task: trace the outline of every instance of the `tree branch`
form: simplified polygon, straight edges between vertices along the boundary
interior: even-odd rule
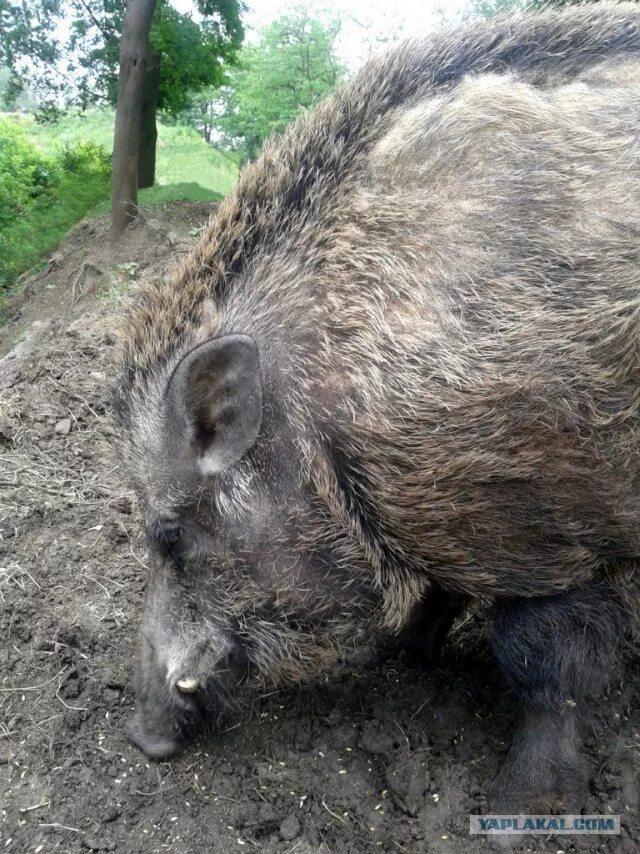
[[[51,70],[64,80],[74,88],[90,96],[95,101],[101,100],[108,104],[108,97],[89,88],[84,84],[80,83],[68,75],[54,64],[40,57],[38,57],[34,65],[42,65]]]
[[[77,0],[86,11],[94,24],[103,36],[106,42],[113,40],[115,35],[114,31],[110,31],[105,26],[105,25],[98,20],[90,6],[85,0]]]

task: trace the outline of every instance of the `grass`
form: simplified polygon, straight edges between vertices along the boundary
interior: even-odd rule
[[[139,204],[144,205],[160,205],[175,201],[207,202],[219,200],[233,188],[237,174],[237,165],[233,158],[209,145],[190,127],[159,124],[156,171],[156,186],[139,192]],[[10,287],[18,275],[32,267],[51,252],[73,226],[83,217],[108,213],[110,209],[110,189],[107,181],[97,183],[74,180],[70,177],[67,185],[62,188],[55,204],[30,206],[3,235],[11,247],[16,259],[15,263],[5,264],[5,273],[0,284],[0,300],[3,286]],[[20,117],[20,122],[33,142],[47,154],[53,154],[63,148],[73,146],[81,142],[91,142],[111,151],[114,119],[113,110],[92,110],[84,113],[75,112],[54,123],[37,124],[31,116]]]
[[[164,124],[159,121],[156,166],[156,186],[140,192],[139,202],[144,205],[162,204],[176,200],[201,201],[216,201],[233,189],[237,174],[237,165],[232,157],[207,144],[194,129],[185,126]],[[114,115],[112,110],[104,109],[71,114],[54,124],[38,124],[29,119],[29,135],[44,151],[51,152],[58,146],[72,145],[81,141],[88,141],[102,146],[110,151],[112,147]],[[108,210],[108,204],[99,206],[102,213]]]
[[[135,278],[139,265],[137,262],[125,262],[118,265],[115,269],[110,271],[106,277],[106,281],[99,294],[101,299],[114,306],[119,304],[130,291],[131,282]]]
[[[106,171],[91,171],[65,172],[55,190],[55,197],[39,199],[24,209],[0,234],[0,302],[3,293],[10,289],[19,275],[26,270],[32,268],[49,255],[68,231],[103,199],[108,196],[110,183]]]

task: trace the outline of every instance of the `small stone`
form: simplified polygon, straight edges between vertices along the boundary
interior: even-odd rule
[[[119,691],[108,687],[104,689],[103,694],[104,699],[107,704],[112,705],[119,704],[121,695]]]
[[[280,837],[286,841],[290,841],[294,839],[299,835],[301,827],[299,821],[295,815],[291,814],[282,822],[279,829]]]
[[[132,513],[132,503],[130,498],[126,496],[119,496],[111,499],[109,502],[109,506],[118,512],[128,515]]]
[[[261,824],[270,824],[274,825],[277,824],[275,808],[269,803],[263,802],[259,808],[258,817]]]
[[[393,749],[394,743],[393,738],[379,726],[377,726],[370,722],[365,722],[360,739],[360,746],[369,753],[384,755],[388,753]]]
[[[80,841],[83,846],[88,849],[92,851],[99,851],[104,849],[103,843],[96,839],[89,837],[83,837]]]
[[[55,433],[60,436],[68,436],[70,432],[71,428],[71,418],[64,418],[57,422],[55,426]]]
[[[116,820],[121,814],[121,810],[118,806],[114,806],[107,808],[102,819],[102,823],[109,823]]]

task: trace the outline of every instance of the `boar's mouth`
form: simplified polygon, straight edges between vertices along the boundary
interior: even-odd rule
[[[210,734],[215,730],[230,699],[224,698],[217,685],[211,684],[204,686],[195,692],[183,695],[175,691],[167,692],[162,702],[139,702],[135,715],[128,725],[128,736],[151,759],[163,759],[181,752],[198,736]]]
[[[132,720],[128,723],[127,730],[129,737],[133,743],[145,753],[149,758],[158,760],[167,758],[181,752],[187,743],[171,725],[171,721],[149,721],[139,709]]]
[[[239,646],[234,645],[223,661],[219,662],[214,675],[205,679],[186,675],[170,680],[165,670],[152,665],[141,672],[137,693],[137,710],[127,728],[130,739],[151,759],[163,759],[180,752],[198,736],[212,734],[217,727],[226,708],[233,703],[233,694],[248,675],[249,668],[247,656]]]

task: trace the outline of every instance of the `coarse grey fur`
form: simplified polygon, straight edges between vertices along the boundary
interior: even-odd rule
[[[582,677],[596,666],[610,670],[625,630],[636,622],[640,544],[640,12],[633,4],[601,4],[479,23],[401,46],[365,67],[354,80],[270,142],[211,221],[198,245],[162,285],[148,285],[140,294],[123,331],[119,407],[123,453],[143,502],[157,558],[144,625],[137,742],[159,755],[245,678],[298,679],[330,664],[367,624],[399,632],[414,621],[430,590],[495,598],[494,649],[505,675],[523,703],[525,723],[498,786],[503,801],[514,793],[514,778],[526,780],[517,804],[568,788],[580,775],[575,713],[598,687]],[[230,350],[211,391],[197,374],[198,399],[174,392],[187,364],[202,364],[211,341],[224,351],[238,335],[253,343],[245,357]],[[199,709],[174,691],[174,682],[188,672],[204,684]],[[240,377],[258,363],[260,392],[243,402]],[[525,748],[551,716],[547,742],[529,762]],[[200,416],[209,406],[227,412],[222,433]],[[548,773],[553,750],[566,758],[560,774]],[[249,441],[238,413],[260,429]],[[544,613],[548,633],[541,641],[535,625]],[[207,460],[228,459],[225,470],[207,468]],[[170,710],[150,722],[150,706]],[[235,442],[217,445],[236,428]]]

